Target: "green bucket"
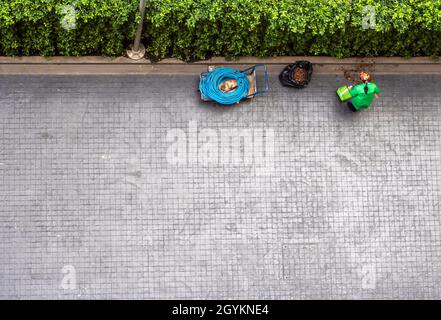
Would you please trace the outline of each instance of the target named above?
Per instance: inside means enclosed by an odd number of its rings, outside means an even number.
[[[349,90],[348,86],[345,85],[337,89],[337,94],[339,98],[342,102],[345,102],[351,99],[352,97]]]

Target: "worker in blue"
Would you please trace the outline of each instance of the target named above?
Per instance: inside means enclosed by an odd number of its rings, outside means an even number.
[[[352,100],[348,102],[348,107],[354,112],[355,112],[361,109],[368,109],[374,99],[374,98],[378,98],[381,91],[375,83],[369,81],[371,76],[366,72],[362,71],[359,75],[361,81],[362,82],[354,86],[349,86],[350,93],[352,97]]]

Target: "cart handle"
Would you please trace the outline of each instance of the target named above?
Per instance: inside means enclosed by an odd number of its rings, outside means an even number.
[[[247,74],[252,74],[255,70],[257,68],[263,68],[264,70],[264,89],[262,90],[257,90],[257,80],[256,83],[256,92],[253,93],[247,96],[247,98],[249,97],[253,97],[257,95],[264,94],[268,92],[269,92],[269,81],[268,74],[267,65],[263,64],[257,64],[253,66],[240,71]]]

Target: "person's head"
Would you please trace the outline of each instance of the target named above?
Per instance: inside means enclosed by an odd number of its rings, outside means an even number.
[[[370,79],[370,77],[369,73],[365,72],[366,71],[361,71],[359,74],[360,79],[363,83],[367,83]]]
[[[368,84],[370,77],[370,76],[367,72],[363,71],[359,73],[360,80],[365,84],[364,89],[365,94],[369,93],[368,92]]]

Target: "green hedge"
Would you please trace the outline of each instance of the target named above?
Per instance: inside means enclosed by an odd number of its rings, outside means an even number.
[[[7,55],[88,55],[92,54],[115,55],[122,55],[128,39],[134,38],[136,26],[138,0],[18,0],[0,0],[0,54]]]
[[[150,40],[149,51],[151,55],[161,58],[169,55],[186,59],[199,59],[212,55],[238,56],[249,55],[263,56],[282,55],[327,55],[340,57],[355,56],[394,56],[418,56],[422,55],[439,56],[441,47],[441,0],[285,0],[273,1],[267,0],[149,0],[149,14],[146,38]],[[362,28],[364,5],[374,6],[376,13],[376,30]]]
[[[147,0],[146,26],[143,40],[150,56],[158,59],[171,56],[187,60],[202,59],[213,55],[230,57],[251,55],[258,56],[293,55],[327,55],[340,57],[355,56],[439,56],[441,49],[441,0]],[[90,54],[121,55],[125,48],[134,38],[138,16],[138,0],[0,0],[0,55],[86,55]],[[376,11],[376,25],[374,30],[362,28],[362,12],[365,5],[372,5]],[[75,8],[75,28],[68,30],[62,26],[64,22],[71,23],[66,5],[70,8]]]

